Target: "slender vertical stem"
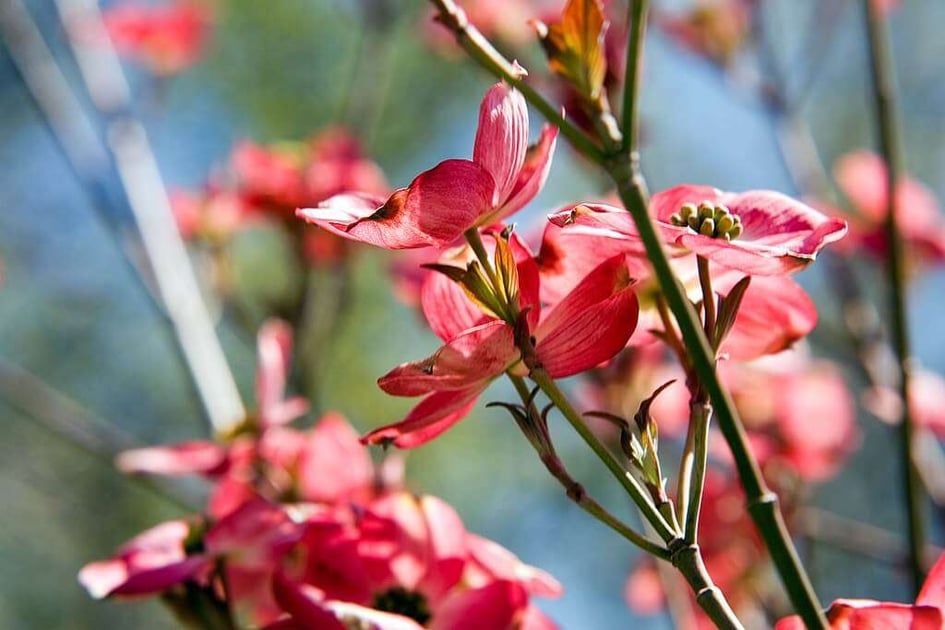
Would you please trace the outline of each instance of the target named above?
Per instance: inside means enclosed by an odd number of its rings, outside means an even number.
[[[887,271],[890,293],[892,340],[897,359],[899,392],[902,402],[902,415],[899,429],[904,497],[909,529],[909,560],[913,590],[917,592],[923,580],[922,552],[925,538],[922,510],[923,497],[914,459],[914,421],[912,416],[910,395],[911,359],[907,314],[904,254],[899,223],[899,211],[905,209],[897,207],[897,185],[902,172],[903,150],[898,118],[898,106],[891,46],[883,12],[874,0],[864,0],[876,118],[880,139],[881,151],[887,165],[887,206],[884,227],[888,250]]]
[[[649,0],[631,0],[631,8],[629,14],[627,54],[626,55],[622,113],[623,147],[624,151],[629,154],[634,154],[638,151],[639,137],[639,94],[642,81],[643,51],[646,29]]]
[[[702,304],[704,315],[704,330],[711,343],[715,343],[716,307],[715,296],[712,286],[711,277],[709,269],[709,262],[704,256],[697,256],[698,273],[703,300]]]

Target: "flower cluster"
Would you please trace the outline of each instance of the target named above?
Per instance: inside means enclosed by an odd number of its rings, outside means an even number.
[[[227,243],[240,229],[262,219],[280,225],[296,236],[302,257],[311,264],[326,265],[339,261],[347,252],[346,243],[323,230],[309,230],[302,234],[293,218],[297,208],[318,203],[350,190],[364,191],[372,195],[383,195],[389,191],[384,175],[375,163],[364,156],[358,142],[351,133],[341,128],[328,128],[305,142],[260,145],[245,141],[234,148],[227,167],[210,180],[203,191],[197,193],[179,192],[174,195],[173,205],[181,231],[186,238],[217,246]]]
[[[198,516],[163,523],[129,540],[114,557],[84,566],[78,578],[94,598],[160,595],[183,617],[198,614],[245,618],[256,625],[272,628],[468,628],[471,619],[485,620],[487,628],[554,629],[555,625],[530,604],[530,596],[557,597],[562,588],[550,575],[524,564],[500,545],[466,531],[457,513],[439,498],[414,495],[402,488],[401,459],[389,458],[377,467],[351,427],[338,413],[325,414],[308,432],[286,426],[308,410],[304,399],[284,396],[292,334],[284,322],[272,320],[260,330],[256,413],[218,442],[195,442],[127,451],[117,459],[124,472],[169,475],[201,475],[214,483],[207,509]]]

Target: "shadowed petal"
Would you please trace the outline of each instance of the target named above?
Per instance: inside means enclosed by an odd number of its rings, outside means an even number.
[[[541,322],[536,332],[538,356],[548,373],[554,377],[566,377],[591,368],[609,359],[624,347],[636,327],[639,310],[637,299],[631,287],[631,280],[624,261],[624,256],[620,255],[607,260],[596,268],[569,294],[557,304]]]
[[[754,276],[745,294],[733,327],[720,349],[734,360],[745,361],[784,350],[811,332],[816,325],[818,317],[815,305],[803,289],[791,279],[785,276]],[[726,290],[720,287],[719,293],[726,294]]]
[[[432,356],[424,360],[400,365],[378,380],[378,385],[387,393],[400,396],[416,396],[439,390],[456,390],[482,384],[504,372],[509,366],[519,359],[520,354],[515,345],[512,329],[502,321],[493,320],[464,332],[442,347]]]
[[[421,304],[424,315],[430,327],[443,341],[448,342],[461,333],[492,319],[468,298],[464,290],[455,282],[442,273],[429,271],[423,281],[420,294]]]
[[[613,208],[613,216],[605,216],[610,210],[597,215],[585,214],[574,214],[570,208],[549,216],[549,223],[545,229],[538,257],[541,279],[541,298],[552,305],[564,298],[587,274],[604,261],[619,254],[634,254],[626,259],[634,278],[641,279],[650,276],[649,263],[643,256],[642,244],[635,232],[630,235],[616,229],[633,229],[632,220],[626,212],[617,208]],[[567,222],[573,215],[576,220],[572,223]],[[583,208],[604,207],[584,205]],[[614,223],[604,224],[612,218]],[[597,223],[597,227],[592,226],[591,222]]]
[[[444,432],[468,414],[479,395],[485,389],[483,385],[459,391],[439,391],[429,395],[410,411],[405,419],[399,423],[378,429],[361,438],[364,444],[382,444],[390,441],[399,448],[411,448],[424,444]]]
[[[406,249],[430,246],[447,246],[474,224],[481,213],[491,207],[494,185],[491,175],[482,166],[467,160],[447,160],[416,177],[408,188],[398,190],[382,205],[372,196],[347,194],[330,198],[317,208],[299,209],[298,216],[344,237],[389,249]]]
[[[550,171],[552,159],[558,133],[558,129],[552,125],[545,125],[542,129],[538,142],[529,148],[524,162],[508,198],[501,207],[481,223],[486,225],[501,221],[517,212],[530,202],[542,189]]]

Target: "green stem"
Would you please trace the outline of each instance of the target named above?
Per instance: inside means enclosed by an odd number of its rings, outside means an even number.
[[[716,308],[715,297],[712,287],[710,271],[709,270],[709,262],[704,256],[697,256],[698,273],[703,300],[704,324],[704,331],[711,342],[715,345]]]
[[[685,524],[688,520],[690,493],[695,457],[695,424],[690,416],[687,433],[677,477],[676,507],[679,522]]]
[[[464,236],[486,273],[494,288],[498,291],[499,287],[499,283],[498,278],[489,260],[489,257],[481,238],[478,228],[474,227],[464,232]]]
[[[706,568],[697,544],[688,544],[675,551],[671,562],[684,576],[695,594],[697,603],[710,618],[719,630],[743,630],[743,626],[729,605],[720,589],[715,586]]]
[[[690,424],[693,436],[693,466],[688,505],[688,510],[685,521],[685,541],[692,543],[697,542],[698,527],[707,465],[708,433],[712,410],[711,404],[705,402],[693,402],[690,417]]]
[[[884,228],[888,250],[887,276],[890,287],[893,347],[897,358],[899,394],[902,401],[902,415],[899,429],[904,499],[907,514],[909,535],[909,559],[913,591],[917,593],[924,579],[922,556],[925,536],[922,509],[922,493],[914,458],[915,429],[910,400],[911,356],[907,314],[904,254],[899,222],[896,191],[903,164],[903,149],[898,120],[898,107],[891,47],[884,17],[876,2],[864,0],[869,46],[874,100],[882,154],[887,165],[887,210]]]
[[[669,561],[671,554],[666,547],[649,539],[635,531],[612,514],[586,493],[582,485],[573,480],[557,459],[552,452],[550,461],[547,454],[539,453],[540,459],[554,478],[559,481],[566,491],[566,495],[580,507],[596,519],[601,522],[644,551],[661,559]],[[530,400],[530,391],[522,377],[506,373],[518,393],[523,403],[529,405],[528,413],[536,413],[534,405]]]
[[[649,0],[632,0],[632,6],[629,15],[627,56],[626,56],[622,114],[623,148],[626,153],[634,155],[638,152],[639,132],[638,118],[639,114],[639,95],[642,73],[643,49],[646,31]]]
[[[438,20],[453,33],[459,45],[480,65],[495,76],[502,79],[520,91],[527,101],[536,109],[567,138],[574,148],[587,158],[597,163],[602,163],[603,159],[602,149],[578,127],[566,119],[559,107],[548,101],[525,81],[522,69],[508,60],[473,26],[469,22],[464,11],[452,0],[429,0],[439,11]]]
[[[677,539],[676,534],[650,499],[646,491],[630,473],[626,471],[609,450],[604,446],[587,426],[581,416],[573,407],[565,395],[561,392],[556,383],[541,367],[531,370],[530,377],[541,389],[553,404],[557,407],[579,435],[605,465],[622,486],[640,510],[645,520],[652,524],[657,534],[667,543]]]

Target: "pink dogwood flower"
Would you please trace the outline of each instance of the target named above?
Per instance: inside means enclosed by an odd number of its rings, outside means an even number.
[[[695,253],[719,265],[751,275],[778,275],[797,271],[811,263],[822,247],[841,238],[847,230],[845,221],[828,217],[800,202],[774,191],[752,191],[741,193],[728,193],[708,186],[680,185],[653,195],[649,207],[664,241],[675,249],[675,254]],[[577,225],[577,229],[628,241],[628,250],[642,254],[642,242],[630,215],[622,209],[602,204],[585,204],[551,216],[549,220],[560,226]]]
[[[167,4],[154,6],[136,3],[118,4],[103,14],[106,30],[119,51],[138,60],[157,76],[170,76],[184,71],[199,60],[204,50],[212,18],[210,11],[205,5],[185,0],[177,0]]]
[[[352,193],[332,197],[315,208],[299,209],[298,216],[343,237],[390,249],[406,249],[430,246],[442,247],[450,244],[469,228],[495,224],[519,210],[539,192],[548,174],[557,134],[555,127],[546,124],[535,147],[528,148],[528,115],[525,100],[519,92],[501,82],[489,89],[482,101],[472,160],[450,159],[417,176],[408,187],[397,190],[387,200],[368,193]]]
[[[930,572],[918,596],[914,605],[858,599],[837,599],[826,612],[832,630],[877,630],[883,628],[909,628],[913,630],[938,630],[945,626],[945,556],[941,556]],[[793,616],[781,620],[775,625],[776,630],[802,630],[805,626],[799,617]]]
[[[883,225],[888,209],[888,189],[886,165],[881,157],[867,151],[857,151],[843,156],[835,165],[834,174],[839,187],[858,212],[850,218],[852,242],[874,256],[884,260],[887,255],[887,245]],[[906,176],[897,185],[896,195],[897,213],[906,250],[921,260],[940,263],[945,261],[945,217],[933,192],[917,180]]]
[[[424,296],[424,310],[432,329],[447,343],[429,358],[399,366],[377,381],[388,394],[403,396],[426,396],[400,423],[375,430],[362,439],[368,443],[391,443],[402,448],[416,447],[432,439],[466,416],[478,397],[493,380],[509,369],[527,373],[513,328],[504,321],[483,313],[466,298],[459,287],[447,285],[437,297],[429,289]],[[536,361],[555,379],[571,376],[606,361],[623,348],[636,326],[638,305],[622,254],[601,263],[570,293],[549,311],[543,313],[538,302],[537,266],[530,256],[519,262],[522,308],[528,309],[525,318],[535,342]]]
[[[626,253],[632,275],[639,280],[636,290],[640,303],[640,327],[644,333],[631,337],[630,344],[641,345],[657,341],[645,331],[664,329],[656,304],[659,288],[628,213],[608,205],[571,206],[554,214],[545,229],[539,256],[542,298],[547,302],[554,303],[570,290],[591,269],[607,257]],[[786,275],[754,276],[744,296],[734,324],[719,350],[730,359],[747,360],[782,351],[811,332],[817,323],[817,309],[802,288]],[[682,255],[678,249],[670,263],[692,300],[698,303],[702,298],[695,257]],[[714,292],[724,296],[746,276],[744,272],[712,263],[710,269]]]

